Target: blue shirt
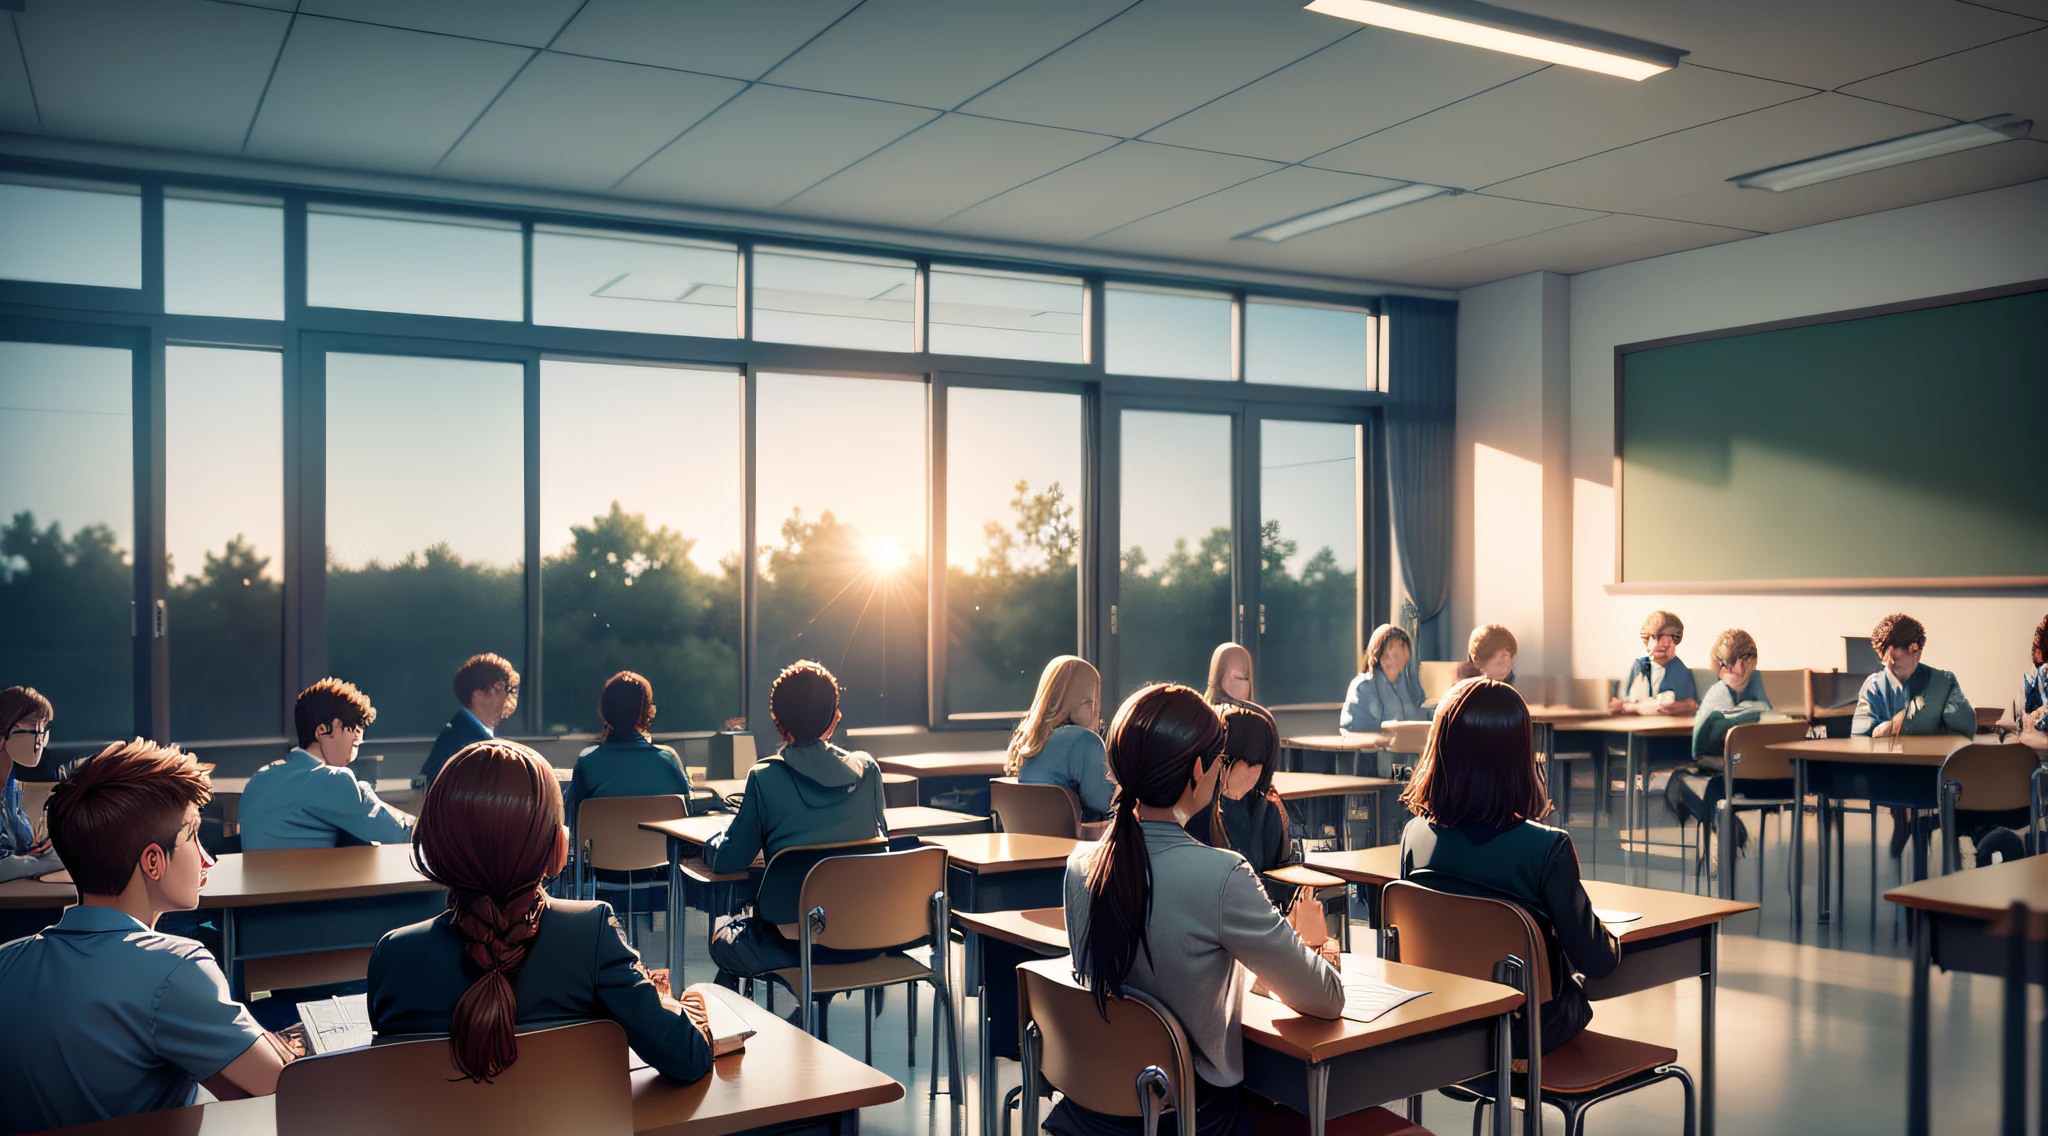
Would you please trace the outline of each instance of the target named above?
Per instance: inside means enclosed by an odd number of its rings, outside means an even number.
[[[1976,729],[1974,710],[1963,695],[1952,673],[1919,664],[1908,683],[1918,683],[1921,669],[1929,672],[1917,698],[1885,667],[1867,677],[1861,689],[1851,728],[1851,736],[1872,736],[1876,727],[1905,711],[1908,715],[1900,732],[1904,734],[1929,734],[1946,733],[1972,737]]]
[[[682,795],[687,802],[692,786],[674,750],[655,744],[644,735],[634,734],[627,738],[608,741],[583,751],[578,757],[565,799],[567,821],[573,832],[577,823],[577,809],[584,800],[595,798]]]
[[[224,975],[209,952],[196,941],[149,930],[127,913],[108,907],[73,906],[51,928],[0,947],[0,1003],[12,1024],[0,1063],[0,1134],[22,1133],[192,1104],[197,1083],[217,1075],[264,1034],[245,1007],[231,998]]]
[[[1072,723],[1056,727],[1038,753],[1022,761],[1018,775],[1020,783],[1061,785],[1073,791],[1079,799],[1085,820],[1095,821],[1106,818],[1113,803],[1115,787],[1108,777],[1105,744],[1093,731]]]
[[[1622,700],[1634,702],[1643,699],[1645,690],[1650,698],[1667,691],[1672,693],[1675,701],[1696,701],[1698,696],[1696,681],[1692,671],[1674,654],[1665,668],[1661,683],[1652,685],[1653,663],[1649,655],[1639,657],[1632,665],[1628,679],[1623,684]]]
[[[1424,697],[1418,677],[1419,668],[1412,665],[1404,667],[1399,677],[1390,680],[1383,671],[1361,673],[1351,682],[1340,717],[1340,728],[1346,731],[1368,733],[1377,732],[1385,721],[1425,721],[1431,716],[1421,708]]]
[[[60,870],[63,866],[53,850],[47,850],[40,856],[29,855],[27,850],[35,844],[34,830],[22,804],[22,791],[11,767],[4,781],[0,783],[0,882],[42,875]]]
[[[330,766],[304,749],[295,749],[285,758],[254,773],[242,795],[239,812],[244,852],[292,848],[325,848],[340,845],[344,834],[364,843],[405,843],[411,840],[411,822],[406,816],[380,800],[372,788],[343,767]]]
[[[2022,713],[2026,715],[2034,714],[2048,704],[2048,664],[2044,664],[2037,669],[2023,676],[2023,690]]]

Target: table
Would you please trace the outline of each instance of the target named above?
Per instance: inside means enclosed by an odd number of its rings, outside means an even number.
[[[917,777],[907,774],[884,772],[883,777],[885,803],[892,807],[918,805]],[[731,779],[699,780],[692,783],[692,801],[721,800],[744,793],[746,778]]]
[[[222,910],[223,962],[235,997],[245,997],[244,981],[234,964],[281,957],[323,955],[341,977],[361,977],[354,970],[387,931],[437,916],[447,908],[444,889],[412,868],[410,843],[336,848],[274,850],[223,855],[208,872],[198,907]],[[266,989],[341,980],[318,974],[293,975]],[[323,960],[307,958],[300,960],[317,968]]]
[[[1828,800],[1851,798],[1907,804],[1924,810],[1939,807],[1938,770],[1952,752],[1974,742],[1974,737],[1933,735],[1830,737],[1777,744],[1793,763],[1795,785],[1790,840],[1793,926],[1803,922],[1804,853],[1803,849],[1804,799],[1809,793],[1818,796],[1823,817]],[[1818,843],[1817,923],[1830,923],[1830,843],[1824,828]],[[1915,879],[1925,878],[1927,849],[1917,835],[1913,842]],[[1877,856],[1873,839],[1872,857]]]
[[[878,758],[878,764],[885,774],[908,775],[916,780],[917,804],[927,804],[940,793],[954,788],[975,787],[985,793],[988,780],[1005,775],[1006,753],[1001,750],[930,753]]]
[[[1384,778],[1334,774],[1323,774],[1281,770],[1274,773],[1272,782],[1283,801],[1312,800],[1333,797],[1348,798],[1355,795],[1368,795],[1373,802],[1371,824],[1375,844],[1384,843],[1385,794],[1390,791],[1397,794],[1405,787],[1404,783]],[[1348,812],[1341,808],[1337,826],[1343,847],[1349,848],[1352,844]]]
[[[22,878],[0,883],[0,942],[34,934],[56,923],[60,919],[64,909],[78,903],[78,894],[67,872],[58,871],[39,878]]]
[[[1281,767],[1283,771],[1305,763],[1301,755],[1307,753],[1346,754],[1353,755],[1350,764],[1354,773],[1361,761],[1356,755],[1383,750],[1391,739],[1377,732],[1345,733],[1327,735],[1312,735],[1283,738],[1279,744]],[[1331,762],[1333,769],[1338,760],[1333,756]]]
[[[1015,970],[1020,962],[1066,954],[1070,950],[1062,906],[1033,909],[987,912],[952,911],[952,918],[965,934],[967,965],[963,993],[976,995],[981,1020],[977,1061],[982,1136],[996,1136],[1000,1106],[995,1079],[995,1061],[998,1056],[1020,1060]]]
[[[1648,775],[1648,738],[1691,737],[1692,720],[1668,715],[1640,715],[1590,718],[1571,722],[1572,730],[1622,735],[1626,738],[1623,853],[1626,866],[1637,842],[1635,836],[1639,821],[1642,832],[1641,846],[1650,847],[1648,810],[1638,789],[1638,769],[1646,782]],[[1593,815],[1594,831],[1594,852],[1597,857],[1599,817],[1607,802],[1606,752],[1602,746]],[[1643,864],[1647,872],[1647,854]]]

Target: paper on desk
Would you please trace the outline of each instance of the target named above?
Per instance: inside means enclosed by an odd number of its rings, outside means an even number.
[[[716,1057],[743,1050],[747,1040],[757,1032],[729,1005],[720,997],[706,992],[703,997],[706,1008],[712,1039],[712,1053]]]
[[[370,1045],[374,1037],[367,1012],[367,995],[359,993],[297,1004],[297,1008],[304,1026],[308,1048],[313,1055]]]
[[[1594,913],[1599,920],[1605,924],[1612,926],[1624,925],[1644,919],[1643,913],[1612,909],[1600,909],[1596,908]]]
[[[1430,993],[1426,990],[1409,990],[1395,986],[1363,972],[1363,967],[1344,970],[1342,975],[1345,1001],[1342,1017],[1363,1023],[1370,1023],[1401,1005]]]

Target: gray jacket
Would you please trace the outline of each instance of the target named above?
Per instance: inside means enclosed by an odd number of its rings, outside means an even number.
[[[876,761],[864,752],[848,752],[822,740],[807,746],[791,746],[760,762],[749,773],[740,811],[729,826],[705,845],[705,862],[715,872],[746,871],[758,853],[770,858],[785,847],[857,841],[886,835],[882,776]]]

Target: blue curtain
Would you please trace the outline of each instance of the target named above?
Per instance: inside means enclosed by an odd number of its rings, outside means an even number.
[[[1417,611],[1416,653],[1419,659],[1450,659],[1454,634],[1443,624],[1451,587],[1454,463],[1456,302],[1394,296],[1383,301],[1388,339],[1388,403],[1386,414],[1392,515],[1404,581]]]

